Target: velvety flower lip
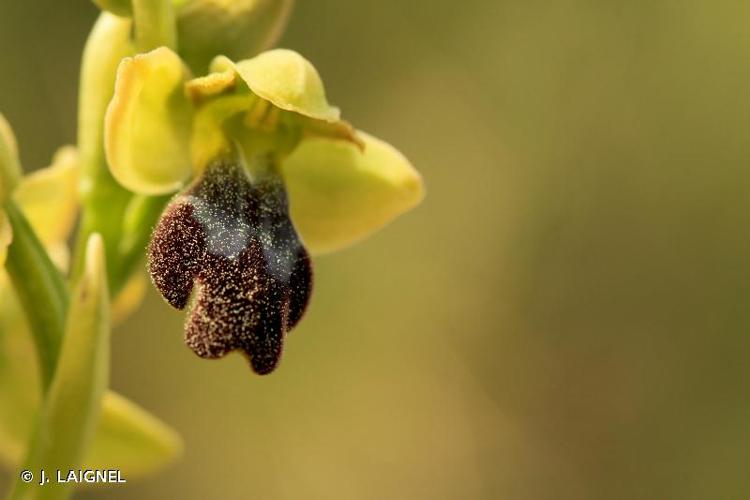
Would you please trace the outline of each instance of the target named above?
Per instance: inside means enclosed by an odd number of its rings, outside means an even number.
[[[303,315],[311,292],[312,272],[310,259],[290,220],[285,190],[278,178],[272,177],[250,180],[242,167],[228,160],[218,160],[207,167],[203,175],[169,205],[154,232],[149,249],[149,269],[155,285],[171,305],[179,309],[187,307],[195,283],[197,290],[187,318],[185,336],[187,345],[198,355],[205,358],[219,358],[236,349],[245,351],[256,374],[268,374],[275,368],[280,358],[286,333],[294,327]]]

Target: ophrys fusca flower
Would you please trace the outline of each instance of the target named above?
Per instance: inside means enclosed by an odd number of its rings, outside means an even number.
[[[210,75],[191,80],[189,69],[174,52],[164,48],[123,60],[119,70],[115,94],[108,111],[106,141],[108,160],[113,174],[127,189],[146,194],[162,194],[178,190],[155,228],[149,250],[149,268],[154,284],[173,307],[189,309],[185,330],[186,343],[199,357],[218,358],[235,349],[245,352],[257,374],[270,373],[279,362],[285,336],[304,314],[312,286],[311,254],[334,251],[357,242],[417,204],[423,196],[421,177],[398,151],[382,141],[358,131],[341,119],[339,110],[328,103],[322,82],[314,66],[296,52],[276,49],[237,64],[224,57],[215,58]]]

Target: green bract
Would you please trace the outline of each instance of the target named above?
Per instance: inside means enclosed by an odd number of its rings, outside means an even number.
[[[270,47],[277,41],[286,25],[293,6],[293,0],[189,0],[177,9],[177,26],[180,54],[192,70],[200,74],[207,70],[209,64],[217,54],[223,54],[233,59],[242,59],[253,56]]]
[[[73,292],[62,347],[52,383],[37,420],[33,438],[24,463],[25,470],[59,470],[81,465],[96,428],[102,404],[102,398],[108,383],[109,351],[109,308],[103,244],[99,235],[92,235],[87,244],[85,273]],[[51,482],[44,498],[66,498],[66,490],[73,485]],[[38,486],[23,482],[16,482],[16,487],[11,494],[10,499],[20,499],[29,497],[27,490]]]
[[[7,214],[0,209],[0,248],[4,249],[11,240],[11,220],[25,222],[16,228],[13,251],[16,260],[10,259],[8,269],[16,272],[24,282],[32,284],[38,293],[31,298],[40,298],[39,294],[45,287],[30,265],[36,256],[51,259],[57,267],[49,273],[62,281],[61,271],[67,270],[69,254],[66,244],[74,225],[78,208],[79,155],[74,147],[62,147],[55,155],[51,165],[19,178],[7,203]],[[18,289],[13,290],[7,273],[0,268],[0,371],[0,461],[16,471],[27,453],[28,439],[32,434],[42,404],[45,372],[35,351],[34,338],[18,299],[26,295]],[[173,460],[181,451],[181,444],[175,432],[133,403],[108,390],[102,398],[100,416],[93,432],[91,445],[83,456],[83,463],[92,468],[118,467],[129,478],[151,472]],[[35,322],[62,313],[67,295],[62,287],[50,287],[57,292],[54,302],[63,306],[53,307],[42,299],[32,303]],[[134,286],[125,288],[112,306],[113,317],[122,315],[138,301],[139,288],[135,279]],[[83,332],[84,323],[80,318],[98,320],[93,308],[90,313],[74,313],[76,331]],[[3,135],[16,157],[15,144],[10,128],[4,123]],[[89,252],[91,265],[99,265],[100,250],[96,247],[94,252]],[[58,343],[63,332],[50,332],[50,344]],[[104,278],[98,270],[98,275],[88,277],[100,282]],[[86,368],[79,358],[76,362],[78,368]],[[56,322],[50,321],[43,325],[50,328]],[[66,382],[65,387],[72,388],[74,384]]]
[[[236,63],[221,55],[213,60],[209,76],[191,79],[186,76],[179,58],[165,47],[124,60],[119,69],[115,93],[107,113],[105,139],[107,154],[113,174],[126,187],[134,192],[154,194],[171,192],[184,185],[188,178],[200,175],[213,160],[229,157],[238,158],[252,176],[264,175],[269,168],[284,179],[289,194],[293,223],[308,249],[315,253],[337,250],[365,237],[419,202],[423,195],[422,178],[403,155],[382,141],[354,129],[340,118],[340,111],[328,102],[322,80],[312,64],[293,50],[276,49]],[[185,158],[189,152],[191,168]]]

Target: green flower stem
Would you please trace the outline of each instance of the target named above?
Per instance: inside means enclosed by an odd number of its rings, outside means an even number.
[[[80,82],[79,105],[78,142],[81,165],[81,192],[83,213],[75,252],[72,276],[76,278],[82,274],[85,244],[92,233],[97,232],[103,237],[110,273],[117,268],[118,259],[117,248],[121,227],[122,216],[132,195],[118,184],[111,175],[107,167],[103,143],[104,137],[104,118],[108,104],[113,94],[117,68],[122,58],[132,54],[133,50],[130,40],[131,22],[103,12],[94,26],[84,49]]]
[[[72,277],[80,276],[83,264],[83,248],[91,233],[98,233],[102,236],[106,251],[110,291],[113,297],[119,291],[142,258],[143,250],[152,228],[166,201],[159,197],[147,203],[138,224],[127,229],[123,226],[126,215],[134,199],[131,193],[120,186],[109,172],[104,151],[104,116],[113,94],[116,72],[122,58],[131,55],[135,50],[130,39],[132,22],[103,12],[94,27],[84,50],[79,100],[79,127],[78,142],[81,156],[83,213],[75,253]],[[146,51],[162,46],[174,47],[176,43],[176,29],[173,9],[170,0],[135,0],[133,4],[137,50]]]
[[[6,269],[11,279],[32,331],[40,366],[42,383],[45,390],[49,387],[54,373],[63,334],[68,302],[68,296],[63,276],[50,260],[44,248],[20,210],[11,199],[3,205],[13,228],[13,240],[8,250]]]
[[[172,49],[176,49],[177,41],[177,35],[175,15],[171,0],[133,0],[132,4],[135,27],[136,46],[139,52],[146,52],[161,46],[165,46]]]
[[[119,248],[120,259],[118,271],[112,274],[111,290],[119,291],[143,260],[146,247],[152,231],[171,196],[152,196],[136,195],[131,201],[124,218],[123,227],[123,232]]]

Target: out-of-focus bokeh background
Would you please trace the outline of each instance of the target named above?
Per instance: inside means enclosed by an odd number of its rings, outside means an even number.
[[[750,4],[729,1],[469,0],[378,1],[300,0],[281,45],[303,52],[323,74],[330,98],[354,124],[396,144],[424,174],[429,193],[423,205],[361,245],[316,261],[316,289],[307,317],[290,336],[281,368],[269,378],[254,377],[239,354],[218,362],[199,361],[182,343],[182,317],[151,291],[142,310],[119,328],[114,338],[112,386],[172,423],[186,439],[187,451],[180,463],[153,478],[85,496],[92,499],[551,499],[682,499],[750,498],[750,179]],[[97,10],[86,0],[0,1],[0,108],[16,129],[27,169],[44,165],[58,144],[75,140],[78,57]]]

